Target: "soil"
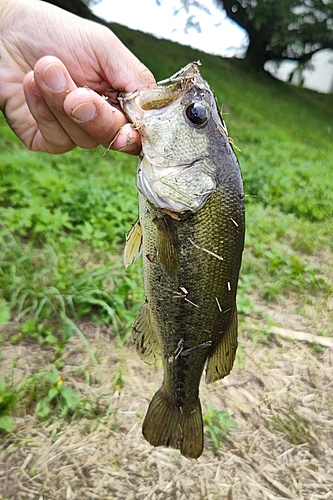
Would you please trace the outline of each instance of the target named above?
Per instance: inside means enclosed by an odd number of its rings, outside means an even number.
[[[151,447],[142,436],[141,425],[149,401],[161,382],[163,373],[159,365],[147,365],[140,360],[129,341],[123,346],[113,335],[111,328],[87,322],[80,325],[98,360],[96,367],[77,336],[73,336],[66,347],[63,357],[62,383],[74,388],[88,404],[86,411],[71,419],[58,417],[41,423],[30,411],[16,418],[14,432],[0,436],[0,497],[4,500],[86,500],[90,499],[163,500],[279,500],[283,499],[306,500],[333,499],[333,350],[300,342],[295,342],[273,335],[260,336],[245,323],[241,323],[237,360],[231,374],[223,380],[207,386],[203,381],[200,389],[203,411],[209,403],[216,411],[225,411],[237,425],[222,439],[220,449],[216,450],[209,431],[205,430],[205,449],[199,460],[185,459],[176,450]],[[13,382],[37,371],[50,370],[54,350],[31,341],[14,345],[4,336],[1,354],[1,378],[12,377]],[[293,328],[297,322],[293,315],[290,324],[279,323],[282,327]],[[286,317],[275,311],[283,321]]]

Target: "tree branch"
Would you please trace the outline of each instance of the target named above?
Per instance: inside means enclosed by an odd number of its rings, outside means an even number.
[[[242,7],[239,2],[235,2],[235,0],[217,0],[217,3],[221,5],[221,6],[226,12],[228,17],[241,27],[243,29],[248,32],[249,36],[254,31],[253,27],[253,23],[249,22],[247,13],[245,8]]]

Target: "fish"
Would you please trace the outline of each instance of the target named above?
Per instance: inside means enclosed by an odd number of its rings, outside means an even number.
[[[129,265],[142,253],[145,299],[133,324],[132,337],[137,353],[145,362],[153,362],[161,353],[164,375],[162,384],[151,400],[143,422],[142,433],[151,445],[175,448],[186,458],[197,458],[202,454],[204,445],[202,408],[199,397],[199,385],[206,366],[206,382],[211,383],[228,375],[235,360],[238,330],[236,295],[244,243],[245,219],[243,183],[239,164],[223,118],[218,109],[214,94],[209,85],[201,76],[198,63],[194,61],[152,89],[142,89],[120,97],[121,106],[133,126],[141,134],[142,149],[139,159],[136,180],[139,202],[139,219],[127,236],[124,253],[125,265]]]

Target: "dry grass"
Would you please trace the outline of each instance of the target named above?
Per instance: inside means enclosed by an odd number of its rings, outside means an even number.
[[[203,407],[209,402],[218,410],[226,410],[238,426],[225,437],[217,453],[207,432],[205,436],[205,450],[199,460],[187,460],[176,451],[164,448],[154,449],[141,436],[141,422],[148,403],[162,377],[161,369],[141,363],[130,345],[121,347],[106,328],[86,324],[81,326],[95,350],[100,365],[92,366],[88,355],[82,349],[78,339],[74,338],[66,352],[65,380],[83,396],[110,409],[110,416],[101,415],[92,420],[82,417],[71,423],[57,420],[51,424],[41,423],[29,414],[17,419],[15,432],[0,441],[0,495],[7,500],[84,500],[89,499],[164,500],[245,500],[278,500],[282,499],[311,500],[333,499],[333,369],[333,351],[328,348],[318,355],[305,343],[292,343],[276,337],[254,344],[250,332],[243,328],[236,366],[227,378],[210,386],[202,384],[201,395]],[[14,377],[19,377],[38,367],[48,366],[48,351],[32,344],[11,345],[5,342],[0,356],[3,376],[9,373],[15,360]],[[125,384],[121,390],[114,386],[113,379],[121,371]],[[89,371],[91,383],[87,385],[82,374]]]

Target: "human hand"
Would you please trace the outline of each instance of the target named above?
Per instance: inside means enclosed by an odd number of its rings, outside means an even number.
[[[137,155],[141,148],[140,136],[130,125],[126,117],[117,105],[113,105],[104,96],[112,97],[111,88],[127,92],[156,85],[152,74],[120,41],[110,30],[103,26],[80,18],[44,2],[35,0],[3,0],[0,9],[1,58],[0,63],[0,105],[11,128],[30,150],[56,154],[68,151],[76,147],[91,148],[101,144],[107,148],[112,141],[112,149],[120,150]]]

